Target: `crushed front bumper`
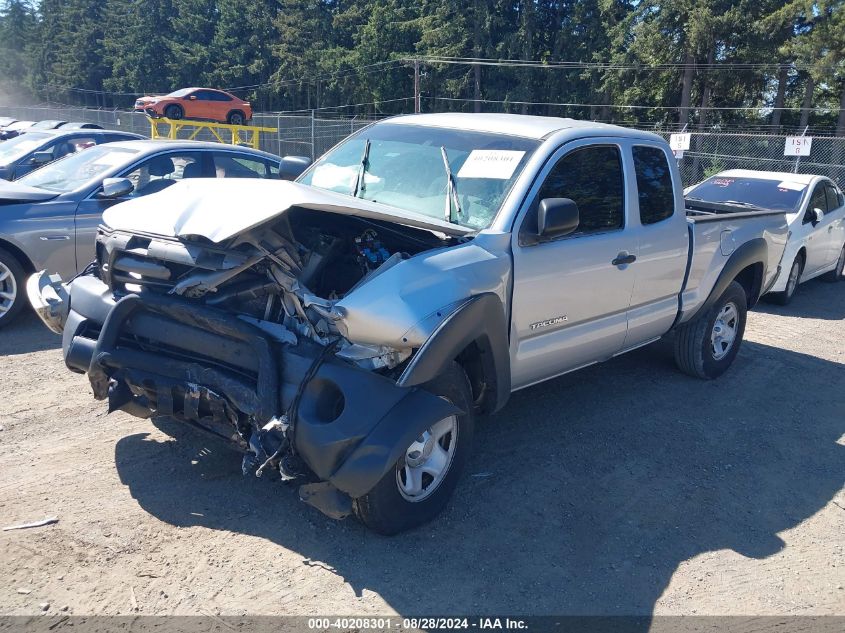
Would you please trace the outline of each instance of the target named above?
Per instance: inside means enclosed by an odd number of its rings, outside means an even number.
[[[27,281],[26,288],[29,301],[36,313],[50,330],[58,334],[62,333],[67,318],[69,307],[69,294],[59,275],[50,275],[45,271],[41,271],[30,276]]]
[[[230,313],[166,295],[144,293],[116,298],[105,284],[93,275],[80,276],[67,285],[35,275],[30,280],[30,299],[49,328],[63,326],[63,352],[66,364],[74,372],[87,373],[96,399],[108,399],[110,411],[121,410],[140,417],[159,415],[180,419],[221,435],[247,450],[250,432],[285,414],[297,393],[301,392],[293,427],[293,446],[316,477],[355,499],[368,492],[394,465],[408,445],[434,422],[460,412],[454,405],[421,389],[400,387],[392,380],[332,357],[320,365],[310,382],[301,384],[323,348],[306,340],[294,345],[278,341],[259,328]]]

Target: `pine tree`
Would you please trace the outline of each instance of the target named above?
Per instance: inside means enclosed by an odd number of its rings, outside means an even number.
[[[103,62],[109,69],[110,77],[104,82],[108,90],[136,92],[140,93],[167,92],[180,87],[168,70],[176,62],[172,46],[173,34],[171,19],[174,13],[172,0],[111,0],[107,3],[103,44]]]

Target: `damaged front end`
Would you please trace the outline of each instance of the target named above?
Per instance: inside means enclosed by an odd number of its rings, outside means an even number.
[[[363,318],[354,301],[344,303],[356,290],[420,253],[453,246],[465,240],[420,229],[295,207],[279,218],[216,242],[202,236],[171,236],[105,227],[98,232],[96,263],[68,284],[42,274],[30,278],[30,298],[51,330],[62,331],[65,362],[71,370],[88,375],[95,397],[108,402],[109,411],[121,410],[139,417],[170,416],[228,440],[243,453],[244,474],[276,471],[283,480],[299,479],[302,499],[336,519],[350,512],[351,500],[366,494],[389,471],[423,429],[460,411],[450,402],[398,379],[429,334],[449,315],[445,306],[458,305],[459,283],[429,311],[416,315],[380,315],[393,320],[395,332],[375,332],[357,325]]]

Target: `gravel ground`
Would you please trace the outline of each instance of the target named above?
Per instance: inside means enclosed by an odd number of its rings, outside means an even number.
[[[467,613],[570,614],[845,614],[845,284],[807,283],[788,309],[763,305],[750,315],[745,343],[732,370],[719,380],[705,383],[677,373],[664,343],[514,394],[506,409],[481,424],[468,472],[447,512],[432,524],[393,539],[376,536],[352,520],[334,522],[296,500],[296,491],[272,480],[242,479],[237,454],[175,424],[106,414],[104,405],[93,400],[85,377],[69,373],[62,364],[58,340],[30,315],[0,333],[0,520],[3,526],[57,515],[58,524],[30,530],[0,532],[0,614],[53,613],[88,614],[444,614]]]

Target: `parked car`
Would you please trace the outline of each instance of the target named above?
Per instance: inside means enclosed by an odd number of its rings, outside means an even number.
[[[781,275],[769,290],[769,299],[784,305],[791,301],[800,283],[824,275],[829,281],[840,281],[845,275],[845,195],[827,176],[748,170],[728,170],[715,175],[689,189],[686,196],[689,207],[717,212],[721,207],[739,205],[751,209],[771,209],[785,212],[789,227],[789,234],[784,257],[784,267],[788,274]]]
[[[105,129],[100,125],[95,123],[87,122],[65,122],[60,127],[67,130],[76,129],[91,129],[100,130]]]
[[[1,129],[0,130],[0,141],[8,140],[16,137],[27,131],[29,129],[34,125],[34,121],[16,121]]]
[[[0,323],[0,327],[7,325],[26,302],[22,292],[26,272],[46,268],[68,277],[73,276],[94,258],[94,239],[103,211],[118,202],[142,197],[163,190],[181,180],[199,178],[279,178],[280,160],[277,156],[249,148],[194,141],[169,141],[131,140],[100,145],[53,163],[11,183],[0,182],[0,286]],[[237,206],[230,213],[239,213]]]
[[[205,88],[185,88],[163,96],[140,97],[135,104],[135,110],[144,112],[151,117],[163,117],[173,120],[188,119],[205,120],[244,126],[253,116],[251,104],[225,91]]]
[[[18,120],[13,117],[0,117],[0,129],[4,128],[9,125],[13,123]]]
[[[300,497],[335,519],[353,513],[376,532],[395,533],[431,519],[446,505],[469,454],[476,416],[503,408],[512,392],[631,350],[673,333],[677,366],[689,375],[712,380],[728,369],[739,351],[748,310],[778,275],[787,229],[783,212],[764,211],[717,215],[685,213],[679,173],[669,145],[658,135],[619,127],[555,118],[484,114],[432,114],[397,117],[370,125],[327,153],[296,182],[182,182],[151,198],[133,200],[107,210],[97,236],[97,263],[67,285],[45,272],[28,279],[29,298],[49,328],[63,332],[64,361],[73,371],[87,372],[95,397],[131,414],[173,416],[221,435],[244,451],[243,473],[279,472],[283,479],[301,478]]]
[[[57,129],[32,131],[0,144],[0,180],[15,180],[44,165],[92,146],[117,141],[143,139],[140,135],[118,131],[72,130]]]
[[[40,129],[49,130],[56,129],[61,127],[67,123],[67,121],[59,120],[41,120],[33,125],[29,130],[42,130]]]

